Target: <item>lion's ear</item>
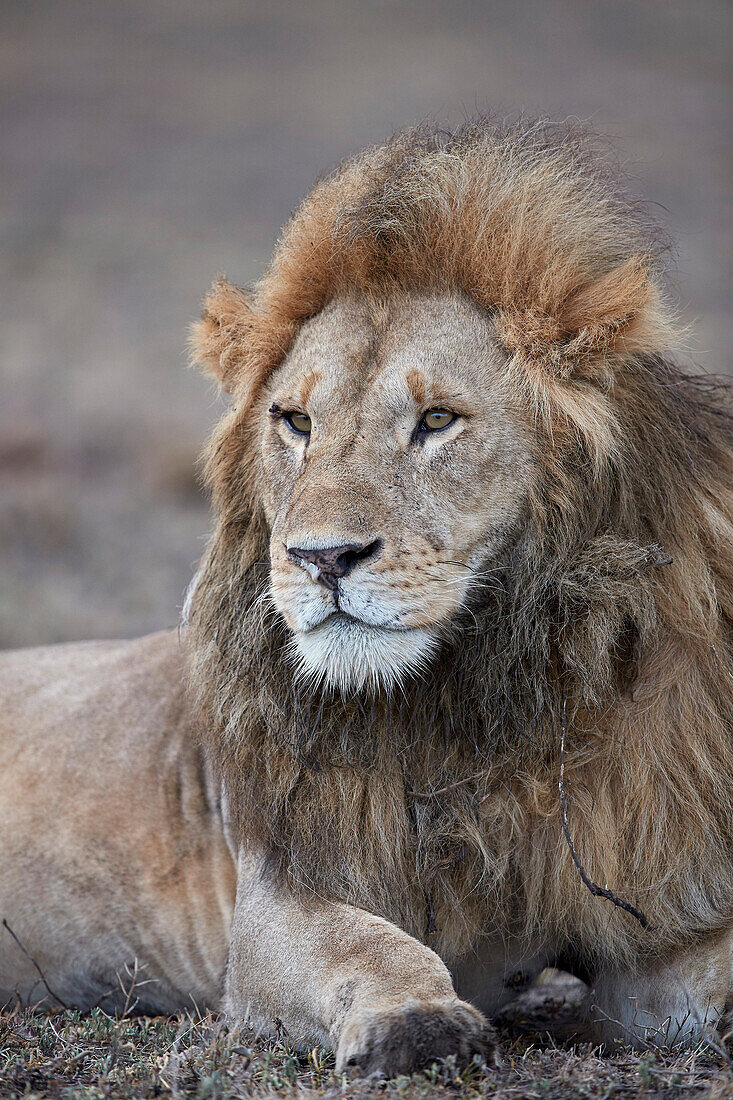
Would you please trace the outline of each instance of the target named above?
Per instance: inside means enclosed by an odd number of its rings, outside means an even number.
[[[592,376],[604,361],[606,352],[614,350],[624,353],[658,354],[667,350],[678,334],[671,314],[643,256],[634,256],[594,280],[588,281],[566,294],[554,306],[537,309],[499,310],[495,316],[498,334],[509,351],[523,355],[529,361],[545,365],[554,373],[564,376],[589,372]]]
[[[230,392],[234,387],[239,369],[246,354],[247,340],[253,324],[253,312],[249,294],[244,290],[230,283],[223,277],[218,277],[205,299],[201,319],[192,325],[190,337],[191,361],[216,378],[223,389]]]
[[[624,262],[570,296],[563,304],[558,318],[559,326],[568,342],[568,351],[579,353],[617,348],[629,352],[659,353],[667,349],[676,334],[670,313],[650,272],[645,257],[635,256]]]
[[[632,257],[571,296],[564,304],[560,319],[562,327],[569,333],[576,333],[581,330],[592,331],[612,327],[617,328],[626,323],[648,304],[653,289],[644,262],[640,257]]]

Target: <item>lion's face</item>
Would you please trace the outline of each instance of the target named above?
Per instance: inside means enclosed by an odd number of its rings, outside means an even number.
[[[502,356],[487,316],[464,297],[414,295],[378,305],[357,298],[337,300],[303,327],[289,355],[271,379],[259,403],[266,517],[270,526],[271,590],[274,602],[293,634],[293,650],[302,672],[345,691],[389,686],[424,665],[475,592],[491,582],[487,572],[520,527],[536,469],[529,434],[503,385]]]

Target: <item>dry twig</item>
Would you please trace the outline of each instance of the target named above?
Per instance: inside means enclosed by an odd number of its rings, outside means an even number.
[[[66,1010],[70,1007],[49,985],[41,968],[35,958],[30,954],[4,917],[2,923],[3,926],[11,936],[23,954],[31,962],[51,997]]]
[[[583,883],[592,895],[611,901],[614,905],[633,916],[645,930],[653,930],[653,927],[643,912],[608,889],[600,886],[591,880],[584,868],[576,852],[569,829],[564,782],[565,758],[565,743],[567,724],[567,698],[563,702],[561,737],[559,788],[562,828],[573,862],[580,876]]]

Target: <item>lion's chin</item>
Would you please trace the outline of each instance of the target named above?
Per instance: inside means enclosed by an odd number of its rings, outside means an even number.
[[[339,690],[342,694],[353,694],[365,689],[373,693],[389,691],[426,667],[438,643],[436,635],[424,628],[399,630],[370,625],[342,614],[334,614],[313,630],[293,635],[292,652],[302,678],[312,683]]]

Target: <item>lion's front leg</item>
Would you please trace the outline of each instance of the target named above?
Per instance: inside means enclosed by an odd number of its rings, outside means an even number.
[[[259,861],[241,857],[227,978],[227,1011],[269,1031],[277,1019],[297,1045],[322,1044],[336,1050],[337,1070],[392,1075],[408,1072],[455,1053],[462,1062],[479,1053],[493,1059],[497,1047],[492,1030],[478,1010],[457,998],[448,970],[435,953],[387,921],[349,905],[320,902],[306,907],[275,885]]]

